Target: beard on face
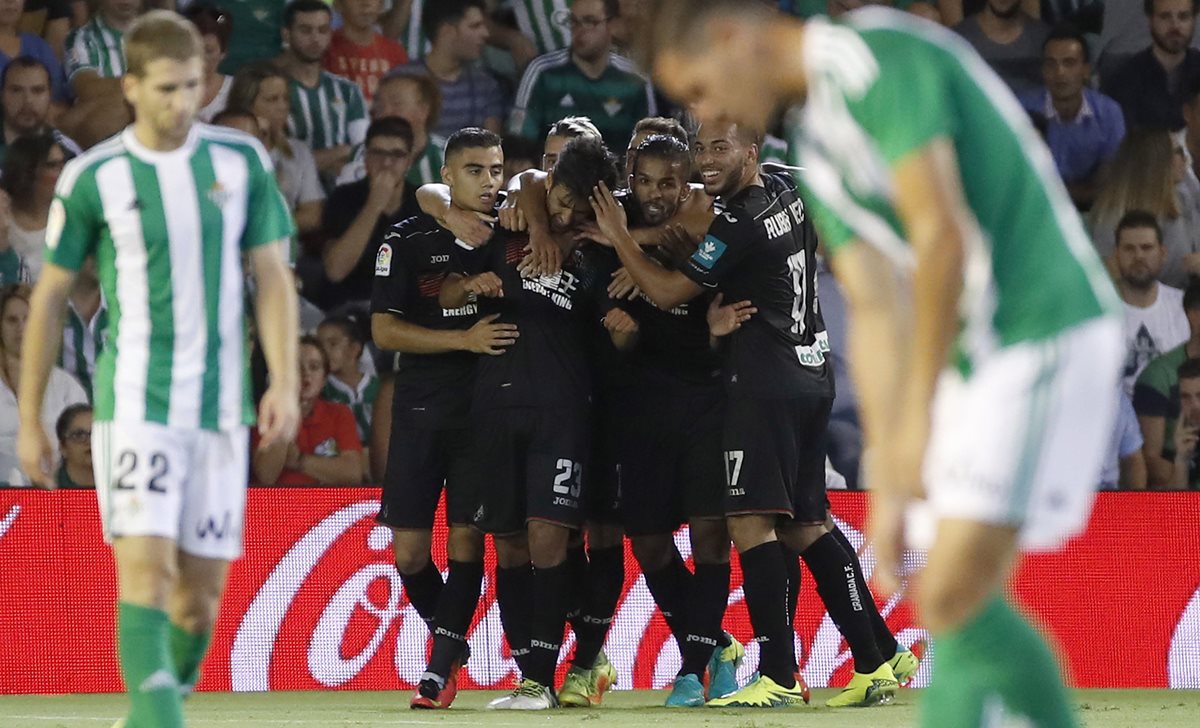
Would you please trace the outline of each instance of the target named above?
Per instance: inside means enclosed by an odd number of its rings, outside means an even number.
[[[1156,33],[1152,31],[1151,34],[1154,45],[1169,53],[1177,53],[1181,52],[1186,48],[1189,38],[1182,33],[1171,31],[1165,34]]]
[[[1137,290],[1145,290],[1151,287],[1155,284],[1157,276],[1151,271],[1150,267],[1143,263],[1136,263],[1128,269],[1121,269],[1120,274],[1122,279],[1128,286]]]
[[[1021,12],[1020,2],[1016,0],[1012,0],[1006,4],[1006,0],[988,0],[988,8],[996,17],[1007,20],[1017,17]]]

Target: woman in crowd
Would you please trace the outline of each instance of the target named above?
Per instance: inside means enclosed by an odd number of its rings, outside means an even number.
[[[234,77],[227,107],[231,111],[251,113],[259,119],[261,129],[274,162],[280,188],[294,215],[299,232],[303,234],[317,230],[320,226],[325,195],[311,150],[305,145],[287,135],[287,124],[290,106],[288,80],[283,71],[270,62],[255,62],[242,67]]]
[[[20,472],[16,452],[16,441],[18,429],[18,397],[21,355],[31,291],[26,285],[16,285],[0,290],[0,484],[27,485],[28,479]],[[80,384],[64,370],[56,367],[51,371],[43,404],[42,425],[48,433],[53,431],[62,412],[71,404],[87,404],[87,396]]]
[[[356,485],[362,481],[364,466],[361,443],[353,414],[348,407],[320,399],[329,373],[328,359],[319,341],[310,335],[301,338],[299,351],[301,424],[296,439],[290,443],[280,443],[264,448],[258,447],[257,431],[253,433],[252,454],[253,482],[266,485],[312,485],[321,484]]]
[[[1181,288],[1186,286],[1188,276],[1200,274],[1200,234],[1195,213],[1181,203],[1178,188],[1186,173],[1186,159],[1181,141],[1177,141],[1165,130],[1139,130],[1130,131],[1113,160],[1106,180],[1101,188],[1089,218],[1092,236],[1098,252],[1110,262],[1115,246],[1115,228],[1122,216],[1129,210],[1146,210],[1155,215],[1161,227],[1167,255],[1160,279],[1163,283]]]
[[[61,463],[56,476],[57,485],[61,488],[94,488],[95,483],[92,459],[91,433],[93,418],[92,408],[85,404],[76,404],[65,408],[56,423],[56,433],[62,455]]]
[[[229,40],[233,30],[231,17],[212,5],[200,3],[190,6],[181,14],[194,24],[201,35],[204,46],[204,94],[202,100],[202,107],[198,115],[199,120],[211,124],[214,116],[226,107],[233,81],[232,77],[219,73],[218,68],[225,58],[227,53]]]
[[[9,199],[8,216],[0,222],[0,236],[7,236],[7,243],[23,260],[29,271],[29,279],[35,282],[41,270],[46,226],[55,187],[64,164],[70,155],[49,131],[17,138],[9,147],[4,161],[1,186]]]

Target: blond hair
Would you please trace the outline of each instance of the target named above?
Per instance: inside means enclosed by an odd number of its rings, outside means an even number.
[[[143,78],[149,63],[164,58],[181,62],[203,57],[203,41],[195,26],[178,14],[165,10],[152,10],[136,18],[123,37],[123,42],[127,74]]]
[[[1093,221],[1098,224],[1114,225],[1128,210],[1145,210],[1160,221],[1177,218],[1181,212],[1173,172],[1175,142],[1167,130],[1149,129],[1135,129],[1128,134],[1116,154],[1092,210]]]

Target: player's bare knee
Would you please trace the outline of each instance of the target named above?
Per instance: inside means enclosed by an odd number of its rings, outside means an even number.
[[[777,532],[780,538],[789,548],[797,553],[803,553],[814,543],[828,532],[826,524],[793,524],[780,528]]]
[[[709,564],[721,564],[728,563],[730,559],[730,536],[724,519],[692,519],[689,530],[693,558],[696,563]]]
[[[451,526],[448,537],[447,550],[449,558],[454,561],[465,562],[482,562],[484,554],[484,536],[480,531],[468,526]]]
[[[670,534],[660,534],[656,535],[631,537],[630,541],[633,553],[639,565],[643,572],[657,572],[667,567],[671,561],[676,548]]]
[[[393,554],[396,567],[401,574],[411,575],[420,572],[430,561],[431,535],[428,531],[393,529]]]
[[[119,598],[122,602],[166,610],[179,576],[174,541],[159,537],[136,536],[115,538],[113,546],[117,568]]]
[[[572,531],[562,525],[536,520],[530,520],[527,526],[530,559],[536,568],[551,568],[563,562],[566,557],[567,543]]]
[[[589,523],[587,527],[587,543],[589,549],[604,549],[622,546],[624,534],[623,528],[619,525],[611,524]]]
[[[752,514],[746,515],[731,516],[726,519],[729,534],[739,553],[743,553],[768,542],[776,540],[774,516]]]
[[[524,532],[519,534],[494,536],[494,541],[497,557],[497,563],[500,568],[508,569],[517,568],[530,563],[530,553],[527,536]]]

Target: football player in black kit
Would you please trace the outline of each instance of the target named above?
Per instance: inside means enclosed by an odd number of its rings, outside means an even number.
[[[477,252],[456,251],[462,275],[452,275],[441,288],[441,305],[452,310],[477,300],[483,313],[500,315],[499,321],[517,325],[521,337],[501,356],[480,359],[473,393],[471,451],[467,479],[480,501],[474,525],[495,537],[498,557],[527,552],[532,562],[532,573],[507,576],[511,584],[517,578],[516,597],[500,598],[505,632],[524,678],[514,692],[489,704],[492,709],[538,710],[557,706],[553,678],[569,605],[570,575],[566,560],[568,538],[582,523],[591,424],[589,406],[592,390],[587,344],[592,331],[603,324],[617,349],[629,348],[636,335],[636,323],[609,299],[606,288],[616,263],[612,255],[598,246],[565,242],[561,270],[554,274],[523,278],[520,269],[528,241],[527,235],[499,231]],[[593,185],[616,183],[615,161],[598,139],[578,138],[566,144],[551,174],[551,190],[560,190],[566,204],[584,209]]]
[[[615,245],[622,263],[642,291],[661,309],[670,310],[712,288],[744,307],[723,306],[712,314],[712,334],[719,334],[726,396],[723,444],[726,472],[725,510],[729,532],[739,553],[744,574],[743,588],[760,653],[759,677],[736,693],[708,701],[712,707],[773,707],[807,702],[807,689],[798,677],[787,591],[798,586],[798,573],[788,576],[789,549],[800,554],[815,578],[819,595],[852,649],[856,673],[868,679],[875,699],[884,699],[898,688],[891,666],[881,656],[866,603],[871,600],[853,556],[826,526],[825,462],[827,422],[834,388],[825,357],[829,345],[814,289],[817,239],[789,176],[758,172],[758,135],[734,125],[706,124],[697,132],[696,159],[706,191],[725,203],[695,252],[679,271],[668,270],[647,257],[628,233],[625,212],[606,187],[598,189],[592,201],[601,230]],[[746,318],[746,301],[758,311]]]
[[[398,223],[386,235],[377,254],[372,302],[372,335],[379,348],[402,353],[395,379],[392,432],[378,520],[392,529],[396,564],[410,601],[434,633],[434,648],[429,665],[410,704],[414,708],[447,708],[456,694],[456,673],[465,655],[465,635],[478,602],[482,576],[483,536],[470,526],[476,503],[460,477],[462,460],[466,456],[465,435],[477,355],[499,356],[518,339],[516,325],[496,321],[497,315],[480,318],[473,303],[447,310],[437,300],[455,245],[455,236],[422,213]],[[483,213],[492,212],[503,183],[503,160],[500,137],[484,129],[466,128],[448,138],[442,173],[458,206]],[[449,573],[445,584],[430,556],[432,522],[444,482],[447,499]]]
[[[745,650],[720,628],[729,595],[730,543],[724,520],[725,479],[721,443],[724,393],[720,376],[720,357],[711,346],[706,315],[710,296],[702,296],[664,311],[640,294],[629,303],[631,315],[639,323],[639,337],[628,366],[628,386],[622,391],[619,457],[622,522],[650,590],[674,634],[684,662],[665,704],[670,707],[704,706],[706,698],[704,678],[708,671],[708,695],[717,697],[737,690],[736,672]],[[629,153],[629,191],[616,195],[625,208],[631,229],[653,228],[668,223],[693,196],[706,196],[688,186],[692,166],[691,151],[686,143],[672,136],[651,134]],[[695,573],[688,570],[674,542],[673,533],[686,521],[689,527]],[[667,267],[677,269],[687,257],[675,258],[663,248],[644,249]],[[737,310],[749,316],[754,310],[745,305]]]

